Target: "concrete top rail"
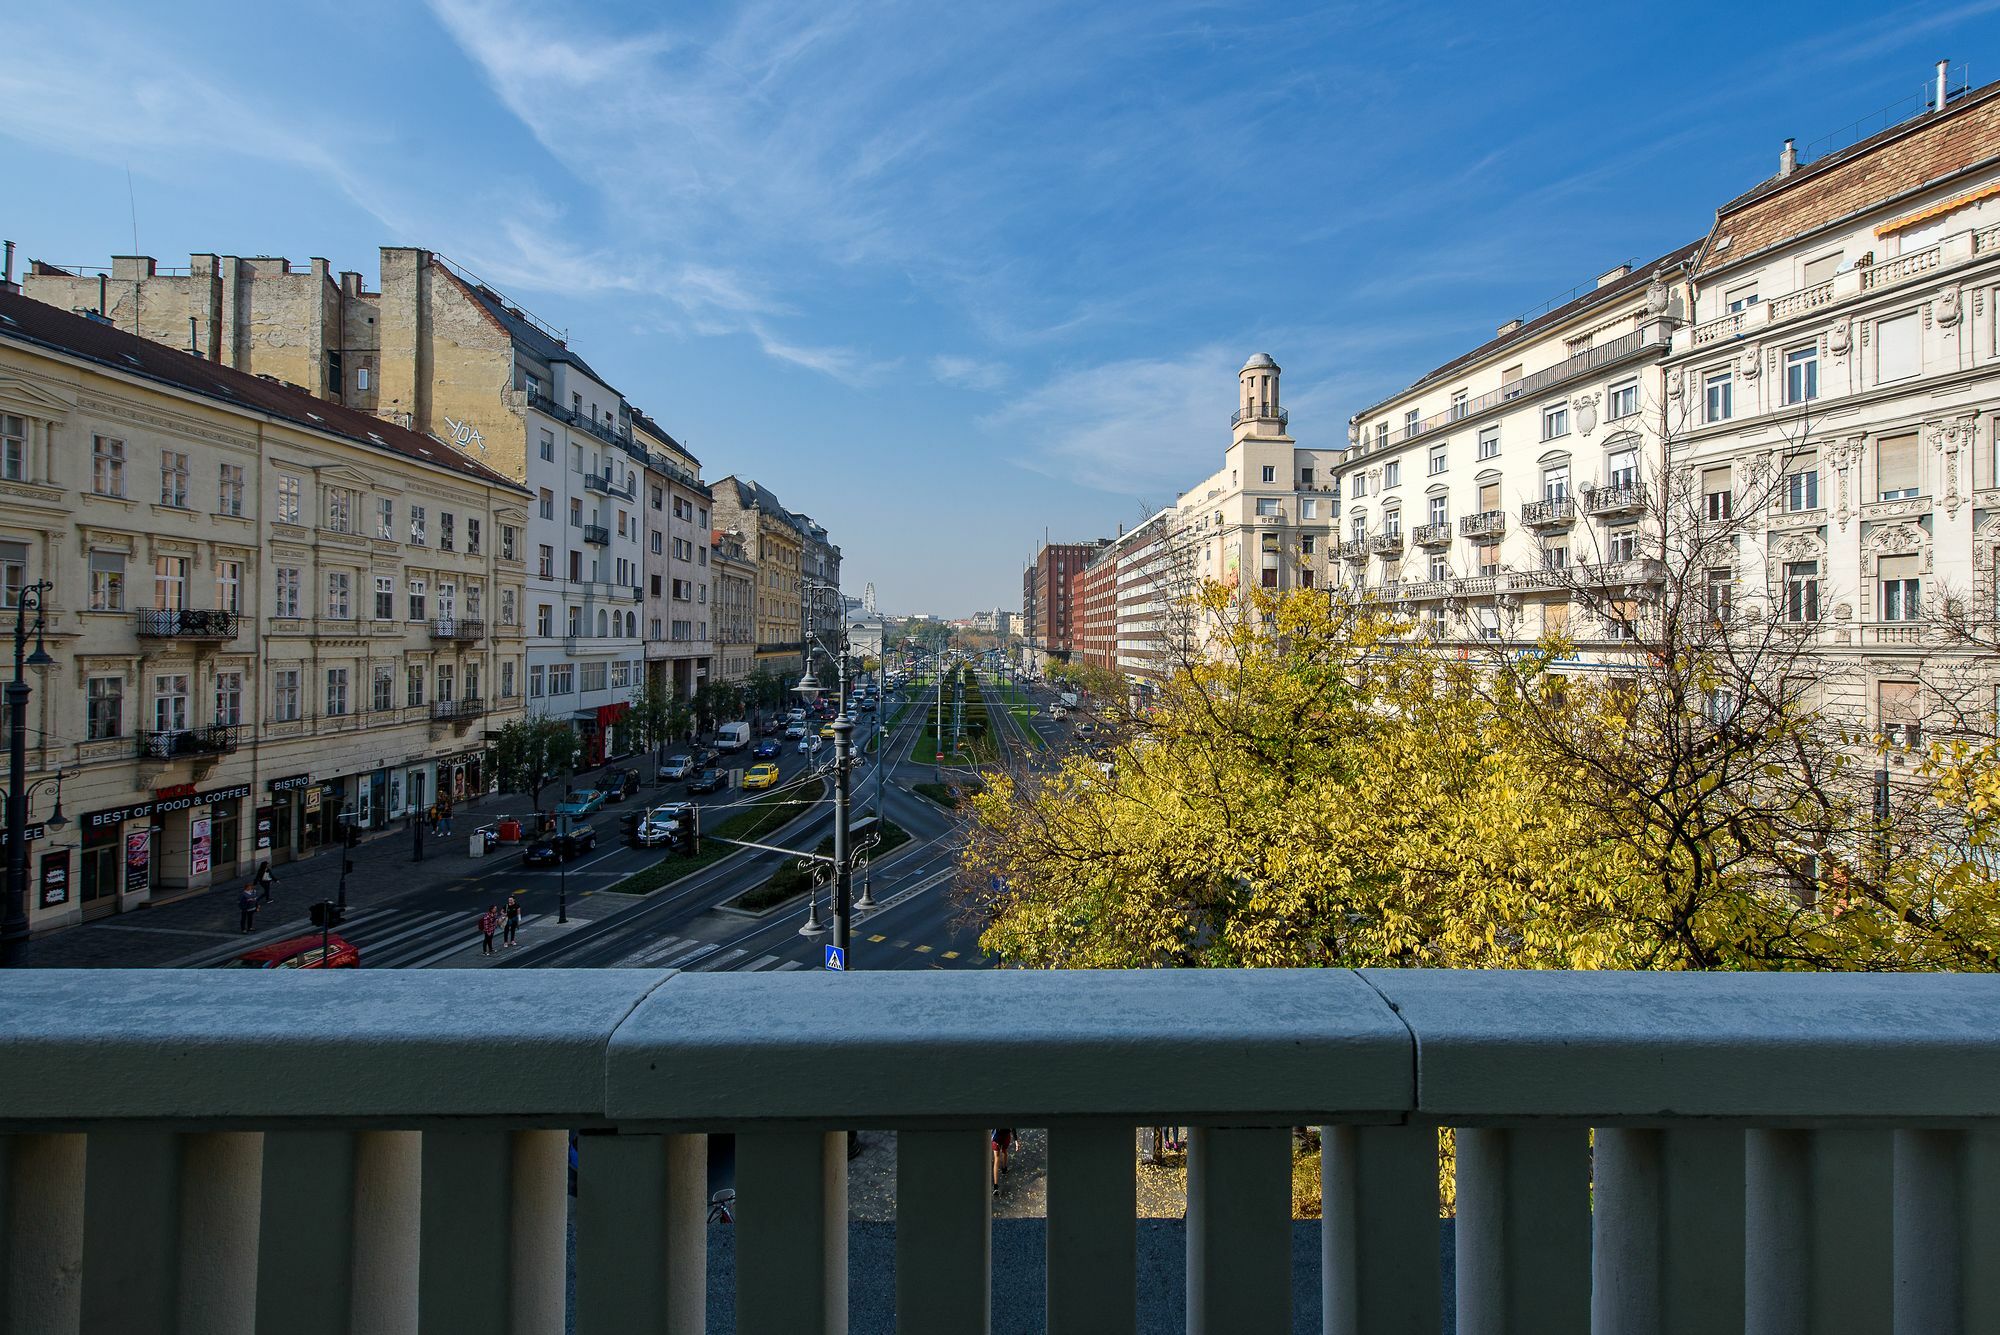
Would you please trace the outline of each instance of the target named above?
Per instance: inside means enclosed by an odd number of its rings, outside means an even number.
[[[0,979],[0,1131],[94,1125],[414,1125],[446,1119],[502,1126],[914,1126],[1082,1118],[1280,1125],[1320,1121],[1511,1122],[1539,1118],[1657,1125],[1707,1117],[1760,1125],[1872,1121],[1950,1125],[2000,1116],[2000,976],[1779,975],[1337,970],[787,974],[685,974],[644,970],[364,971],[357,973],[26,970]]]

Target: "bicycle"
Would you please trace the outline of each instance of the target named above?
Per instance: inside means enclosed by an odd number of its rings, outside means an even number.
[[[708,1224],[733,1224],[733,1210],[737,1194],[734,1189],[724,1189],[714,1192],[710,1198],[707,1219]]]

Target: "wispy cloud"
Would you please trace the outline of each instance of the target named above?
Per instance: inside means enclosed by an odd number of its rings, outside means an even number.
[[[1009,368],[1002,363],[966,356],[939,354],[930,359],[930,368],[935,378],[944,384],[989,393],[1003,388],[1010,378]]]

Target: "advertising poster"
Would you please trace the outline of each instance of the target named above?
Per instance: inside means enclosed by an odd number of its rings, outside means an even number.
[[[52,907],[67,903],[70,897],[69,880],[70,850],[64,849],[43,854],[40,884],[41,907]]]
[[[211,861],[211,819],[208,815],[190,819],[190,876],[200,876],[209,872]]]
[[[273,809],[269,807],[259,807],[256,814],[256,835],[255,846],[258,853],[267,854],[272,847]]]
[[[150,876],[151,829],[130,830],[126,834],[126,865],[125,894],[145,893],[149,888]]]

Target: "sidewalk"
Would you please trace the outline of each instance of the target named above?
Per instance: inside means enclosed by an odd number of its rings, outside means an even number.
[[[252,933],[239,933],[239,896],[248,872],[166,905],[149,905],[31,940],[26,950],[29,967],[162,967],[233,941],[245,948],[313,931],[308,916],[311,902],[336,899],[341,872],[340,848],[327,846],[307,858],[273,867],[274,898],[260,909]],[[412,861],[414,839],[406,820],[364,838],[351,853],[353,868],[347,879],[349,909],[377,908],[429,891],[457,885],[491,868],[490,856],[476,859],[467,852],[474,830],[503,813],[518,815],[531,809],[529,800],[520,794],[497,794],[459,805],[453,812],[453,836],[440,838],[425,830],[423,862]]]

